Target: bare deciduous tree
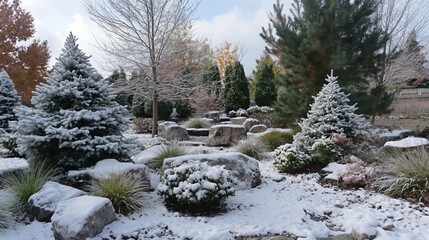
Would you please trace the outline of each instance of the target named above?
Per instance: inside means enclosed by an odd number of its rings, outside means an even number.
[[[389,83],[394,85],[398,85],[399,75],[403,76],[412,77],[418,74],[415,70],[421,56],[415,51],[400,51],[407,48],[407,39],[411,34],[415,34],[419,35],[428,29],[429,13],[429,7],[425,4],[426,0],[379,0],[378,9],[376,15],[379,25],[389,39],[384,46],[383,51],[385,58],[381,67],[381,73],[374,83],[375,87]],[[407,80],[406,78],[401,81]]]
[[[189,90],[189,77],[183,77],[184,70],[180,65],[184,63],[177,56],[185,56],[189,49],[181,49],[173,44],[174,35],[179,29],[187,27],[191,20],[191,17],[199,3],[192,0],[85,0],[85,7],[91,19],[96,22],[106,35],[105,39],[97,39],[100,48],[109,55],[112,64],[130,70],[136,70],[141,73],[138,81],[122,83],[123,92],[131,92],[139,98],[150,98],[153,103],[153,122],[152,135],[157,135],[158,109],[157,101],[163,98],[171,100],[175,96],[179,98],[179,94]]]

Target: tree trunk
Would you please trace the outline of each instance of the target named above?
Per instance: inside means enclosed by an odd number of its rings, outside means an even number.
[[[152,110],[153,114],[152,129],[152,137],[156,136],[158,133],[158,96],[156,90],[155,92],[152,99],[153,103]]]
[[[152,67],[152,73],[154,84],[155,82],[155,87],[152,99],[153,103],[152,108],[153,117],[152,126],[152,137],[156,136],[158,133],[158,96],[156,82],[157,84],[157,71],[156,67]]]

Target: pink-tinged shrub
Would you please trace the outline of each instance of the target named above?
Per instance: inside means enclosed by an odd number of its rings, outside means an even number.
[[[341,185],[347,187],[364,187],[371,183],[375,180],[375,171],[373,167],[369,166],[364,162],[360,159],[355,156],[351,155],[350,158],[350,163],[347,163],[344,170],[338,173],[338,177]]]

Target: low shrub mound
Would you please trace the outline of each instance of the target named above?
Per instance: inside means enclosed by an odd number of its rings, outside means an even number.
[[[146,133],[151,133],[152,129],[152,120],[153,119],[149,118],[136,117],[133,121],[134,125],[134,129],[135,133],[139,134]]]
[[[159,169],[163,166],[164,159],[174,157],[182,156],[187,154],[187,150],[182,146],[178,145],[178,143],[177,142],[173,142],[173,143],[169,145],[165,145],[161,146],[155,154],[155,156],[152,160],[148,162],[147,166],[153,169]]]
[[[194,128],[198,129],[205,128],[210,128],[211,126],[211,125],[208,121],[201,118],[191,118],[185,123],[185,127],[188,128]]]
[[[235,150],[255,159],[260,160],[264,158],[264,153],[268,151],[268,149],[267,145],[263,142],[259,140],[252,140],[249,139],[245,140],[240,140],[234,147]]]
[[[417,201],[422,201],[429,204],[429,154],[427,150],[423,148],[419,148],[410,151],[393,153],[384,160],[383,167],[384,173],[374,184],[379,191],[391,196],[408,199],[413,199]]]
[[[120,214],[127,215],[133,212],[142,208],[143,206],[142,200],[143,196],[144,186],[140,179],[133,178],[132,174],[112,174],[114,175],[93,180],[89,190],[93,195],[110,199],[116,212]]]
[[[259,138],[260,141],[264,143],[268,146],[269,150],[273,151],[280,146],[285,144],[289,144],[292,143],[293,139],[293,134],[289,132],[279,131],[272,131],[270,132],[265,134]]]
[[[186,162],[177,167],[165,170],[158,188],[159,194],[165,198],[167,202],[177,205],[185,209],[197,209],[217,206],[228,197],[235,194],[235,189],[232,187],[236,180],[229,171],[224,168],[224,166],[210,166],[206,163],[192,162]]]

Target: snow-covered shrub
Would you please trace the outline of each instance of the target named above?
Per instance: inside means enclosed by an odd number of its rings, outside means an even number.
[[[8,150],[7,156],[10,157],[18,157],[22,156],[17,152],[17,146],[18,148],[17,141],[17,135],[14,133],[8,133],[4,132],[3,135],[0,131],[0,144],[2,144],[4,148]]]
[[[253,114],[260,113],[266,113],[264,114],[272,113],[274,111],[273,108],[272,108],[268,106],[261,106],[263,107],[256,106],[252,106],[247,109],[247,113],[251,115]]]
[[[344,134],[346,138],[353,139],[358,130],[365,130],[367,126],[362,116],[354,113],[358,109],[353,105],[349,105],[348,95],[342,91],[335,77],[329,75],[324,86],[314,99],[314,103],[310,105],[310,109],[307,114],[307,118],[302,120],[300,124],[301,131],[294,136],[293,146],[285,148],[277,149],[279,153],[275,155],[274,161],[276,162],[276,166],[282,166],[281,162],[286,160],[288,167],[296,158],[298,162],[292,166],[298,166],[310,164],[313,159],[309,158],[297,157],[311,155],[312,148],[316,141],[323,137],[330,138],[333,133]],[[281,149],[288,151],[283,154],[280,153]],[[286,170],[282,167],[282,171]]]
[[[151,133],[152,127],[152,119],[150,118],[135,117],[133,121],[134,125],[134,132],[139,134],[144,133]]]
[[[39,191],[47,181],[55,175],[55,169],[43,162],[38,164],[32,163],[27,171],[21,171],[6,173],[0,181],[5,185],[3,186],[9,187],[12,193],[15,197],[15,202],[13,207],[15,211],[20,212],[25,211],[27,204],[28,200],[30,196]]]
[[[182,146],[177,143],[179,142],[173,142],[172,144],[168,145],[164,145],[158,148],[153,159],[147,163],[148,167],[149,167],[153,169],[159,169],[163,166],[164,159],[174,157],[182,156],[187,154],[187,150]]]
[[[43,83],[37,86],[31,101],[35,108],[21,107],[16,108],[18,117],[18,123],[16,127],[19,136],[18,140],[19,152],[23,153],[30,161],[37,161],[42,156],[65,170],[75,169],[94,165],[100,160],[108,158],[123,160],[129,158],[130,150],[134,145],[125,140],[121,134],[129,125],[126,108],[115,102],[114,90],[90,64],[89,59],[79,48],[76,37],[70,34],[67,38],[61,54],[53,68],[51,75],[47,77],[47,83]]]
[[[369,166],[360,159],[355,156],[351,155],[350,158],[350,163],[347,163],[343,171],[338,173],[338,177],[340,184],[346,187],[363,187],[367,185],[372,183],[375,179],[375,171],[373,167]]]
[[[192,118],[187,121],[186,120],[185,124],[184,124],[186,128],[198,128],[196,129],[203,128],[210,128],[211,126],[211,124],[206,120],[202,118]]]
[[[0,231],[7,228],[12,225],[15,220],[12,210],[13,206],[14,198],[15,198],[13,194],[8,190],[10,189],[0,189]]]
[[[249,107],[247,110],[249,117],[254,118],[258,120],[262,123],[268,126],[271,126],[273,117],[272,115],[273,111],[273,109],[267,106],[261,106],[263,107],[255,106],[251,106],[253,107]]]
[[[9,126],[9,121],[16,121],[17,119],[14,112],[14,108],[20,105],[20,98],[18,95],[14,85],[12,81],[6,72],[6,71],[0,69],[0,128],[1,128],[8,132],[10,131]]]
[[[410,198],[419,201],[429,202],[429,152],[424,148],[418,148],[410,151],[400,152],[396,152],[387,157],[382,164],[382,176],[375,181],[374,186],[380,191],[393,197],[398,197],[407,199]]]
[[[342,150],[339,145],[336,144],[331,138],[327,138],[324,136],[321,138],[316,140],[312,146],[310,151],[311,157],[313,160],[319,162],[323,164],[326,164],[330,162],[338,161],[343,155]]]
[[[205,207],[217,205],[226,198],[235,194],[235,190],[232,185],[237,181],[228,170],[226,170],[224,166],[210,166],[206,163],[194,162],[190,161],[170,169],[165,170],[158,188],[159,194],[164,197],[167,201],[178,204],[184,207]]]
[[[277,170],[281,172],[285,172],[292,173],[298,171],[307,165],[310,161],[310,156],[303,152],[299,150],[292,144],[286,144],[277,148],[274,152],[274,158],[273,163]]]
[[[141,179],[136,178],[131,174],[112,174],[112,175],[95,179],[92,182],[89,188],[90,191],[93,195],[110,199],[114,208],[116,212],[120,214],[127,215],[143,207],[142,199],[143,197],[144,186],[142,183]]]
[[[280,146],[285,144],[289,144],[292,143],[293,139],[293,135],[291,132],[281,131],[272,131],[265,134],[258,139],[262,142],[263,142],[268,145],[269,149],[273,151]]]
[[[260,160],[264,158],[264,152],[265,154],[268,150],[268,149],[267,145],[263,142],[259,140],[249,139],[244,139],[246,140],[241,140],[236,144],[235,144],[233,148],[238,152],[240,152],[250,157]]]
[[[247,110],[240,108],[237,111],[233,110],[229,111],[228,114],[229,117],[248,117],[248,115]]]

